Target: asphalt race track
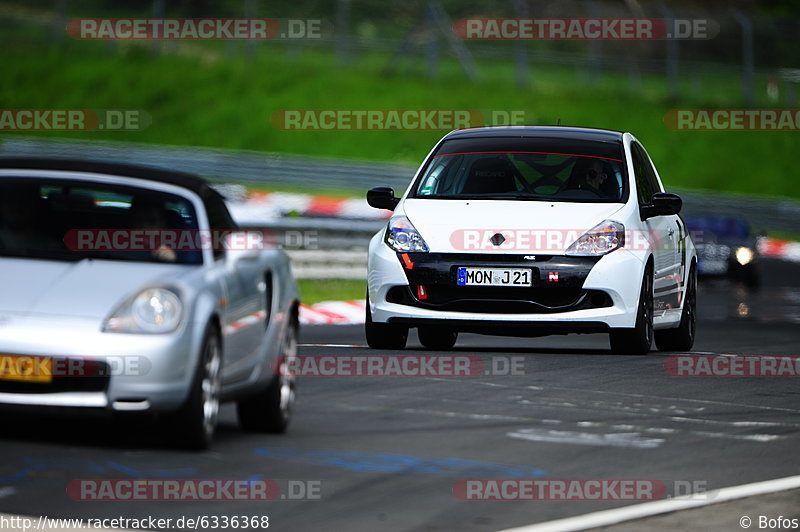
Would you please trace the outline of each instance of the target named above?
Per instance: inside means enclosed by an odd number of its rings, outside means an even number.
[[[657,479],[673,494],[679,484],[715,489],[798,474],[799,381],[790,377],[674,377],[663,366],[670,354],[654,352],[645,358],[611,355],[606,336],[595,335],[520,339],[463,335],[452,354],[480,356],[485,368],[501,370],[516,362],[522,374],[460,377],[306,377],[300,381],[297,409],[288,434],[280,436],[248,434],[237,429],[234,407],[224,406],[220,431],[212,452],[187,453],[163,445],[149,425],[104,420],[22,415],[3,415],[0,472],[0,512],[49,517],[173,517],[269,515],[270,530],[494,530],[551,520],[627,505],[633,501],[462,501],[452,491],[460,479],[483,478],[592,479]],[[693,353],[713,354],[798,355],[800,332],[800,267],[786,262],[763,261],[763,287],[755,292],[723,282],[701,282],[698,336]],[[274,479],[285,497],[269,501],[79,501],[68,496],[66,486],[75,479],[134,479]],[[302,332],[301,355],[390,355],[365,348],[362,328],[357,326],[307,326]],[[736,507],[721,505],[717,526],[740,530]],[[446,354],[422,349],[413,334],[403,354]],[[304,489],[319,487],[318,499],[290,500]],[[796,514],[800,501],[794,493],[789,500]]]

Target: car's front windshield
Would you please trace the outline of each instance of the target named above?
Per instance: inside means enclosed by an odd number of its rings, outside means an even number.
[[[581,141],[557,139],[522,138],[483,138],[479,139],[460,139],[445,141],[431,157],[412,194],[416,198],[463,199],[514,199],[573,202],[624,202],[627,191],[621,144],[616,142]]]
[[[197,234],[198,225],[194,207],[188,199],[177,195],[143,188],[74,180],[46,178],[10,178],[0,178],[0,256],[38,258],[75,261],[87,258],[185,264],[202,264],[202,254],[197,246],[187,244],[186,240]]]

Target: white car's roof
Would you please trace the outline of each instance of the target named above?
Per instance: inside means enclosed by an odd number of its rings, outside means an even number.
[[[489,126],[456,130],[446,135],[444,139],[452,139],[498,137],[506,137],[510,136],[521,137],[561,138],[574,140],[611,141],[622,141],[624,133],[619,131],[568,126]]]

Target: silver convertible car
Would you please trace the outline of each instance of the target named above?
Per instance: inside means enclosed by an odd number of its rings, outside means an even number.
[[[240,426],[249,431],[284,432],[289,421],[295,393],[295,380],[285,369],[296,355],[299,298],[286,253],[259,241],[257,233],[242,233],[232,220],[221,196],[201,178],[183,173],[128,165],[62,160],[0,159],[0,409],[59,408],[81,411],[103,411],[117,415],[148,414],[173,432],[185,447],[202,449],[208,447],[215,432],[220,401],[236,401]]]

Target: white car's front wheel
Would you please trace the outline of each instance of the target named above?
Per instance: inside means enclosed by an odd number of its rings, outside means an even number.
[[[453,348],[457,340],[458,333],[452,330],[432,327],[420,327],[418,330],[418,337],[423,346],[430,349],[434,349],[445,350]]]
[[[648,265],[644,272],[639,300],[635,328],[618,328],[610,330],[610,342],[612,352],[621,354],[644,355],[650,351],[654,335],[653,319],[654,311],[653,275],[652,266]]]
[[[388,349],[397,350],[404,349],[406,345],[408,336],[408,328],[391,324],[373,322],[370,309],[369,296],[367,296],[366,303],[365,328],[365,333],[368,346],[373,349]]]

